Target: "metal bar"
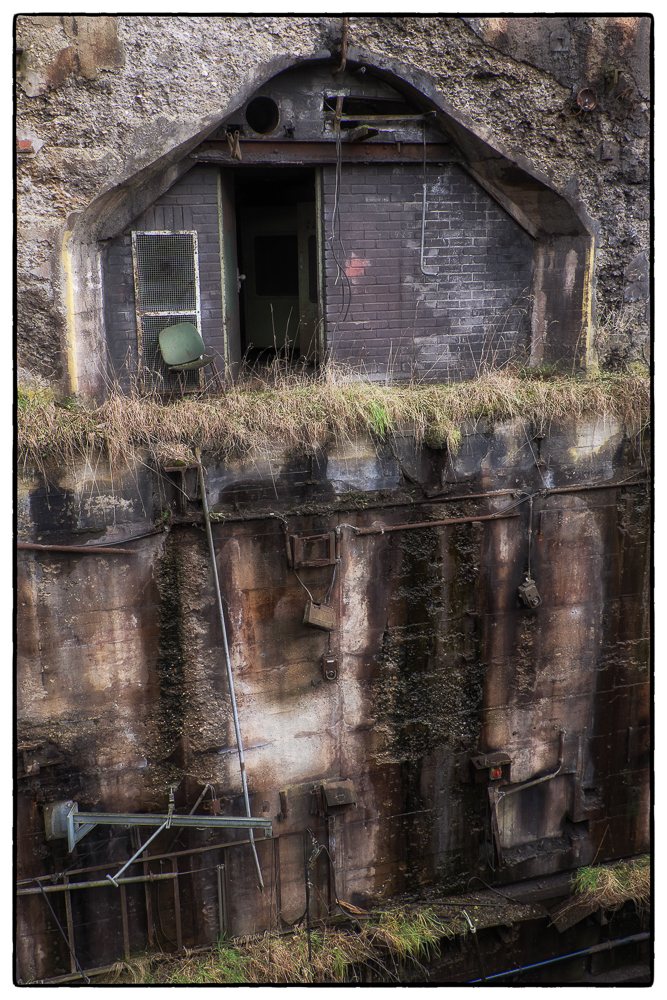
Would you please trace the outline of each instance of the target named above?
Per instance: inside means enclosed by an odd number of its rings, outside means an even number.
[[[282,164],[337,163],[336,144],[333,139],[328,141],[272,140],[244,140],[243,165],[256,165],[274,162]],[[399,152],[396,143],[371,139],[362,142],[348,141],[342,144],[342,160],[347,163],[362,162],[411,162],[421,165],[423,161],[423,146],[421,142],[403,142]],[[232,157],[225,143],[214,140],[208,140],[189,156],[191,160],[202,162],[222,162],[230,166],[240,165]],[[427,163],[460,163],[460,157],[451,144],[427,143],[426,158]]]
[[[228,919],[227,914],[227,905],[225,875],[225,865],[224,863],[217,866],[218,905],[220,938],[224,938],[227,934]]]
[[[70,944],[71,942],[70,953],[70,960],[71,972],[77,972],[77,962],[75,957],[74,942],[74,935],[71,900],[71,894],[69,890],[67,874],[65,876],[65,899],[66,911],[67,933]]]
[[[115,877],[109,874],[106,876],[109,881],[117,887],[119,886],[117,880],[122,874],[139,856],[144,850],[162,831],[170,826],[170,816],[135,853],[120,869]]]
[[[332,71],[332,75],[338,75],[343,73],[346,67],[349,20],[349,16],[344,16],[343,18],[341,52],[341,65],[336,69]]]
[[[226,668],[236,735],[246,813],[250,817],[250,807],[241,733],[236,702],[233,677],[218,575],[216,558],[208,507],[204,475],[200,451],[198,446],[195,450],[195,455],[199,464],[199,475],[202,501],[211,560],[224,647]],[[247,829],[259,882],[260,891],[264,890],[264,885],[253,834],[253,828],[249,825]]]
[[[93,880],[84,882],[70,883],[67,885],[59,885],[41,886],[41,888],[33,888],[17,889],[16,896],[25,896],[43,893],[52,893],[70,891],[77,889],[104,888],[109,888],[111,884],[107,879],[102,880]],[[134,883],[149,882],[171,879],[175,876],[171,874],[159,874],[149,873],[148,876],[137,876],[127,877],[119,880],[119,885]]]
[[[60,932],[68,947],[70,953],[76,966],[76,968],[87,982],[89,981],[86,975],[83,971],[74,951],[72,944],[62,927],[48,898],[40,881],[36,878],[35,880],[44,896],[45,901],[53,917]]]
[[[126,887],[121,884],[120,889],[121,915],[122,919],[123,941],[124,955],[125,961],[129,961],[130,956],[129,928],[127,906]]]
[[[170,860],[174,857],[181,857],[187,855],[202,853],[219,850],[226,850],[227,848],[245,846],[249,845],[249,840],[245,839],[207,845],[202,847],[193,848],[153,855],[149,858],[153,862],[163,860]],[[108,867],[108,862],[79,869],[69,869],[69,875],[83,875],[87,873],[103,870]],[[34,879],[20,879],[16,884],[22,884],[34,881]],[[151,875],[150,881],[157,878],[157,875]],[[55,878],[63,873],[56,873],[53,877]]]
[[[155,930],[153,912],[153,906],[152,893],[149,882],[149,874],[148,855],[144,854],[143,860],[144,884],[145,903],[146,907],[147,931],[149,946],[153,950],[155,946]]]
[[[455,518],[424,522],[399,524],[380,527],[375,527],[359,528],[351,526],[357,535],[382,534],[393,531],[423,528],[484,521],[497,520],[503,518],[512,518],[519,517],[519,514],[512,514],[500,512],[496,514],[471,516],[463,518]],[[341,525],[338,530],[346,525]]]
[[[497,788],[497,802],[506,796],[552,779],[560,774],[563,766],[564,756],[564,738],[566,734],[566,730],[561,730],[559,736],[559,754],[557,764],[557,769],[553,772],[517,785],[506,788]]]
[[[133,555],[137,554],[135,550],[120,548],[93,546],[73,546],[49,544],[26,543],[18,542],[17,549],[28,550],[69,552],[83,554],[89,553],[100,554],[129,554]]]
[[[172,861],[172,870],[174,877],[173,883],[174,885],[174,905],[177,945],[177,951],[181,953],[183,949],[182,930],[180,907],[180,895],[178,879],[178,865],[177,860],[175,857]]]
[[[651,932],[641,932],[627,937],[604,942],[576,952],[570,953],[536,963],[499,973],[486,976],[486,981],[497,979],[527,971],[536,968],[568,959],[594,954],[632,943],[637,943],[651,939]],[[469,983],[477,983],[482,980],[474,980]]]
[[[172,815],[171,820],[171,827],[187,827],[199,829],[213,828],[248,829],[259,829],[271,834],[272,823],[270,819],[255,818],[211,816]],[[73,816],[76,826],[81,819],[80,825],[106,825],[127,827],[132,826],[161,826],[170,818],[165,814],[127,814],[75,812]]]

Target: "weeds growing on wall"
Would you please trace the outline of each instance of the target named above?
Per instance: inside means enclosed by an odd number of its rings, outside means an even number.
[[[344,929],[325,926],[312,931],[309,944],[307,931],[301,926],[288,934],[267,933],[261,936],[222,942],[213,950],[184,957],[146,956],[136,962],[120,963],[108,979],[116,983],[179,985],[195,985],[346,983],[360,982],[362,968],[366,969],[377,982],[400,982],[403,969],[409,964],[413,967],[437,952],[440,940],[445,937],[451,938],[462,928],[446,925],[429,909],[409,910],[398,908],[368,914]]]
[[[651,893],[651,860],[649,854],[642,857],[629,861],[586,867],[579,870],[574,883],[574,892],[577,903],[588,902],[608,910],[618,908],[630,900],[642,905],[649,902]]]
[[[368,433],[378,441],[408,427],[417,442],[455,451],[460,442],[462,424],[485,417],[494,422],[520,417],[541,434],[546,434],[553,419],[590,415],[623,420],[631,434],[648,424],[650,395],[648,375],[632,373],[609,373],[587,378],[570,378],[539,371],[517,369],[488,370],[472,381],[444,384],[364,382],[333,366],[326,366],[317,376],[285,373],[261,378],[254,376],[228,388],[226,395],[201,394],[167,402],[155,394],[125,393],[113,386],[105,401],[92,409],[72,399],[58,400],[44,383],[19,384],[17,430],[21,470],[73,467],[83,459],[95,465],[103,453],[114,467],[146,458],[161,465],[194,461],[194,445],[198,445],[208,460],[226,460],[273,446],[309,450]]]
[[[589,866],[579,869],[573,881],[571,894],[554,915],[560,919],[567,918],[570,913],[581,913],[582,907],[589,912],[600,909],[612,913],[631,901],[641,913],[647,908],[651,900],[651,858],[648,854],[632,860]]]

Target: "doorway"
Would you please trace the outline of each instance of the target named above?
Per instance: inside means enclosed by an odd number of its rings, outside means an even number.
[[[242,168],[234,171],[234,199],[236,218],[238,289],[239,302],[238,317],[241,354],[250,366],[265,365],[280,357],[289,362],[311,365],[317,360],[321,313],[320,242],[317,221],[316,174],[314,169],[290,168]]]

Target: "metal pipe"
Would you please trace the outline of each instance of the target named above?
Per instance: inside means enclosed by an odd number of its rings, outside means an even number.
[[[559,736],[559,753],[557,765],[557,769],[553,772],[518,785],[504,789],[500,788],[496,789],[496,801],[500,801],[503,797],[547,781],[553,779],[561,773],[564,759],[564,739],[567,731],[561,728]]]
[[[26,543],[18,542],[17,549],[28,550],[68,552],[82,554],[92,553],[97,554],[128,554],[135,555],[137,551],[122,548],[118,548],[95,546],[72,546],[49,544]]]
[[[373,527],[360,528],[350,525],[341,525],[336,529],[337,533],[342,527],[351,527],[357,535],[382,534],[393,531],[423,528],[429,528],[439,526],[486,521],[517,517],[520,515],[500,512],[496,514],[471,516],[462,518],[454,518],[430,521],[426,522],[408,523],[379,527],[371,526]]]
[[[111,884],[106,878],[77,883],[70,883],[59,885],[42,886],[41,891],[46,893],[65,892],[79,889],[100,888],[108,888]],[[148,875],[127,877],[117,880],[120,886],[132,883],[150,882],[169,879],[173,879],[174,875],[170,873],[162,874],[149,873]],[[31,888],[17,889],[16,896],[23,896],[39,894],[41,889]]]
[[[485,981],[501,978],[520,973],[536,968],[572,958],[593,954],[632,943],[638,943],[651,938],[650,932],[641,932],[627,937],[601,943],[582,950],[507,971],[485,977]],[[480,983],[483,980],[477,979],[467,983]]]
[[[108,881],[119,889],[119,884],[117,880],[128,867],[142,854],[144,850],[164,829],[168,829],[170,825],[171,817],[170,815],[165,822],[157,829],[145,843],[141,845],[134,855],[124,864],[115,877],[109,874],[106,877]]]
[[[96,825],[125,826],[162,826],[168,819],[172,827],[186,827],[200,829],[212,828],[253,829],[263,830],[270,836],[272,829],[272,820],[250,817],[207,816],[175,815],[147,813],[143,814],[123,813],[83,812],[73,811],[71,815],[76,832],[85,825],[91,824],[91,828]],[[183,851],[187,854],[193,851]]]
[[[195,450],[198,465],[199,477],[206,528],[211,560],[223,640],[227,676],[236,735],[242,782],[246,813],[247,818],[251,817],[242,740],[236,702],[233,677],[223,608],[218,575],[215,551],[208,508],[204,475],[200,451],[198,446]],[[264,890],[264,885],[260,866],[253,834],[253,829],[249,825],[248,833],[259,882],[260,891]]]

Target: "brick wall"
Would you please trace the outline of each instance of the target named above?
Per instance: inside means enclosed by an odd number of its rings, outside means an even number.
[[[335,168],[324,169],[326,314],[328,342],[335,358],[361,366],[371,377],[382,378],[390,368],[395,377],[471,377],[484,362],[501,363],[514,351],[526,349],[530,325],[529,299],[533,265],[533,240],[456,164],[427,166],[427,204],[424,247],[425,267],[439,269],[435,276],[425,276],[421,269],[423,170],[417,165],[343,165],[333,239],[332,222],[336,200]]]
[[[193,168],[149,209],[137,218],[122,235],[112,240],[107,248],[104,272],[105,321],[110,365],[123,384],[127,384],[129,372],[136,372],[138,361],[131,232],[136,231],[159,231],[166,230],[197,231],[198,246],[202,334],[206,347],[223,354],[222,309],[217,186],[217,168],[199,166]]]
[[[382,164],[343,165],[339,196],[336,201],[335,168],[324,168],[324,222],[327,340],[334,357],[358,367],[372,378],[383,378],[390,370],[396,378],[469,378],[485,363],[500,363],[527,347],[534,241],[456,164],[427,166],[427,206],[424,235],[424,265],[438,270],[436,275],[423,275],[421,267],[423,169],[419,166]],[[131,231],[194,230],[198,233],[202,329],[205,345],[223,355],[222,318],[216,168],[201,166],[194,168],[107,247],[105,270],[105,312],[109,357],[115,374],[137,371],[137,344],[131,240]],[[335,235],[332,239],[332,220],[337,203]]]

